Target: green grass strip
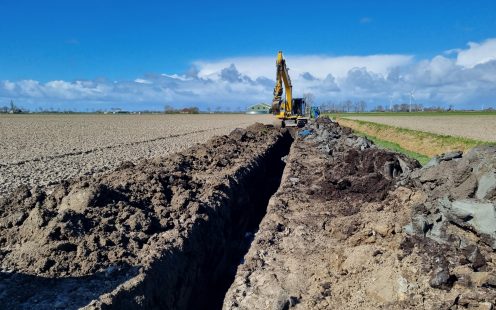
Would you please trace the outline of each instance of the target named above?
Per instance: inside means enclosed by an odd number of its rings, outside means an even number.
[[[445,135],[403,128],[387,125],[368,121],[348,119],[361,125],[367,126],[376,130],[390,129],[393,128],[396,132],[401,133],[412,136],[420,140],[430,139],[437,142],[441,145],[464,145],[467,149],[472,148],[478,145],[496,145],[496,143],[468,138],[456,136]]]
[[[442,112],[430,111],[425,112],[359,112],[361,113],[354,112],[332,113],[325,114],[331,117],[336,117],[359,116],[388,116],[392,117],[401,116],[416,116],[414,117],[423,116],[484,116],[496,116],[496,111],[446,111]]]

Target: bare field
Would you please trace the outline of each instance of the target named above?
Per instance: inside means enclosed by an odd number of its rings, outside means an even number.
[[[444,135],[456,136],[491,142],[496,142],[496,115],[458,116],[459,115],[450,116],[395,116],[345,116],[345,118],[372,122],[403,128],[428,132]]]
[[[114,168],[124,161],[136,161],[141,159],[162,156],[179,151],[197,143],[203,143],[212,136],[226,134],[238,127],[245,127],[256,122],[271,123],[271,115],[215,115],[4,115],[0,116],[0,195],[11,191],[21,184],[40,185],[52,183],[75,176],[103,172]]]

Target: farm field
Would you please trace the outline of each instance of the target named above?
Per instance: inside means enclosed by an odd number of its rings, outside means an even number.
[[[428,132],[443,135],[455,136],[490,142],[496,142],[496,114],[485,114],[470,115],[466,114],[444,115],[436,115],[432,114],[422,115],[418,113],[413,116],[408,116],[402,115],[398,116],[394,114],[375,116],[370,114],[365,116],[355,115],[341,115],[343,118],[378,123],[396,127]]]
[[[140,159],[162,156],[182,150],[196,143],[203,143],[212,136],[226,134],[238,127],[245,127],[256,122],[271,122],[271,116],[263,115],[203,115],[198,115],[0,115],[0,196],[22,184],[39,185],[51,184],[61,180],[81,175],[103,172],[119,166],[124,161],[136,161]]]

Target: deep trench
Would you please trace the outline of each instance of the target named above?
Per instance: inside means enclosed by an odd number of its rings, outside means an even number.
[[[107,309],[222,309],[224,297],[234,280],[238,266],[243,263],[243,257],[247,252],[265,214],[270,199],[280,186],[285,164],[282,158],[289,154],[293,139],[291,132],[287,130],[278,140],[268,147],[267,151],[250,161],[234,175],[229,177],[226,183],[218,188],[212,199],[206,203],[210,205],[205,211],[208,220],[196,220],[187,237],[180,246],[163,252],[144,275],[144,278],[128,289],[118,291],[112,299],[112,305]]]
[[[225,239],[221,241],[225,244],[219,255],[206,263],[203,269],[205,281],[200,281],[193,290],[188,309],[222,309],[224,297],[234,280],[238,266],[244,263],[243,258],[248,251],[261,222],[266,213],[267,207],[270,199],[279,188],[285,166],[284,158],[289,152],[293,139],[288,131],[280,141],[274,145],[273,149],[251,173],[246,174],[238,185],[232,187],[231,198],[228,202],[230,211],[230,218],[226,219],[224,235]]]

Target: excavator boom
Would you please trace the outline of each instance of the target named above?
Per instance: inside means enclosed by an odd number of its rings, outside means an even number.
[[[292,98],[292,85],[285,59],[284,58],[282,52],[279,50],[276,61],[276,84],[274,88],[274,96],[272,104],[272,111],[275,116],[284,123],[287,120],[293,120],[297,123],[306,123],[307,119],[303,116],[305,101],[301,98]],[[285,99],[282,98],[283,92],[283,85],[284,87]]]

